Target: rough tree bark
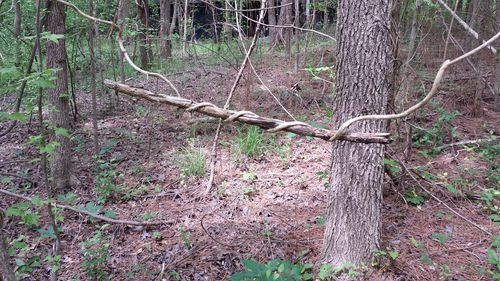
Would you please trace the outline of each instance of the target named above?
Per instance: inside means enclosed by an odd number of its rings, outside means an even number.
[[[171,46],[169,36],[170,38],[170,32],[171,10],[171,0],[160,0],[160,33],[161,43],[160,56],[163,58],[167,58],[171,56]]]
[[[148,56],[148,51],[147,28],[148,28],[147,23],[147,13],[146,9],[148,9],[148,0],[139,0],[137,7],[137,14],[138,18],[141,23],[141,29],[138,35],[140,45],[139,48],[141,68],[145,70],[148,70],[149,61]]]
[[[328,263],[338,266],[350,261],[356,264],[371,262],[373,250],[379,248],[380,244],[382,191],[385,146],[380,144],[358,144],[342,141],[333,143],[332,161],[330,183],[331,183],[326,228],[319,263]],[[338,5],[336,65],[336,96],[333,111],[338,113],[334,119],[337,126],[352,117],[368,114],[384,114],[386,111],[393,69],[393,63],[390,33],[390,0],[341,0]],[[350,131],[369,132],[377,132],[386,131],[386,123],[382,121],[368,121],[356,124]]]
[[[65,43],[65,39],[59,39],[57,43],[50,41],[46,42],[46,47],[47,67],[51,69],[57,69],[56,75],[57,79],[54,82],[55,87],[48,90],[48,101],[53,109],[49,111],[49,118],[51,125],[56,128],[63,128],[70,132],[70,114],[67,71],[67,59]],[[51,174],[54,186],[58,190],[63,190],[70,187],[70,176],[72,164],[71,159],[71,146],[70,139],[60,134],[55,134],[54,138],[59,144],[51,156]],[[47,31],[53,34],[65,35],[65,6],[62,4],[53,0],[47,1],[47,9],[45,26]]]

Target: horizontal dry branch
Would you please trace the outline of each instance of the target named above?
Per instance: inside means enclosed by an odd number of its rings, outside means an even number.
[[[311,125],[301,122],[287,122],[280,120],[259,116],[254,113],[246,111],[225,110],[210,103],[198,103],[188,99],[160,94],[154,93],[147,90],[133,87],[106,79],[104,83],[107,87],[130,96],[139,97],[151,101],[174,106],[190,111],[199,113],[217,118],[222,118],[223,120],[234,121],[258,126],[264,129],[268,129],[272,131],[285,131],[294,133],[300,135],[308,136],[328,140],[336,135],[336,131],[312,127]],[[387,143],[391,142],[390,133],[361,133],[347,132],[337,139],[342,140],[363,143]]]

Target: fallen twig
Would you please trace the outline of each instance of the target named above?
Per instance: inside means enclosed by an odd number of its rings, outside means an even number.
[[[175,220],[163,221],[151,221],[145,222],[135,221],[116,219],[109,218],[101,215],[96,214],[83,210],[78,209],[70,206],[59,204],[53,204],[55,207],[71,211],[78,213],[100,220],[110,223],[117,224],[122,224],[139,226],[154,225],[171,224],[175,223]],[[27,201],[32,202],[32,198],[22,195],[7,191],[7,190],[0,189],[0,193],[13,197]]]

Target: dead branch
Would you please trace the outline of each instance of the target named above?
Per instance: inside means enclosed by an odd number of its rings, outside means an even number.
[[[500,142],[500,139],[494,136],[490,138],[479,139],[471,140],[466,140],[448,144],[443,145],[436,148],[438,150],[440,150],[455,146],[464,145],[477,145],[479,146],[480,144],[493,142]]]
[[[265,129],[279,129],[283,131],[291,132],[299,135],[310,136],[324,140],[328,140],[337,133],[335,131],[312,127],[311,125],[304,123],[289,122],[260,116],[254,113],[242,111],[226,110],[212,104],[204,102],[198,103],[188,99],[161,94],[157,94],[144,89],[135,88],[130,86],[109,80],[105,80],[104,84],[109,88],[134,97],[139,97],[151,101],[170,105],[184,109],[188,111],[196,112],[213,117],[222,119],[228,121],[235,121],[258,126]],[[391,143],[390,133],[347,133],[340,136],[339,140],[343,140],[362,143]]]
[[[338,140],[346,132],[348,127],[354,123],[359,121],[366,120],[387,120],[404,118],[422,107],[428,103],[434,96],[437,92],[439,86],[443,78],[445,70],[450,66],[473,55],[474,54],[493,43],[496,39],[500,38],[500,32],[481,45],[470,51],[452,60],[448,60],[444,61],[436,75],[431,89],[424,99],[419,102],[408,109],[402,112],[397,114],[377,115],[366,115],[353,118],[348,120],[341,125],[338,130],[335,136],[332,137],[331,140]]]
[[[138,226],[147,226],[167,224],[171,224],[175,223],[175,220],[163,221],[159,221],[143,222],[126,220],[114,219],[110,218],[83,210],[78,209],[70,206],[59,204],[53,204],[55,207],[71,211],[85,215],[96,219],[110,223],[117,224],[122,224]],[[13,197],[27,201],[32,202],[32,198],[22,195],[7,191],[7,190],[0,189],[0,193]]]

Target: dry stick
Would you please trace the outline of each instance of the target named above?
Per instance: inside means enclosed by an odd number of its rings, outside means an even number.
[[[229,106],[237,86],[243,74],[243,72],[247,65],[250,60],[250,56],[255,48],[259,32],[260,32],[261,24],[264,18],[265,10],[266,1],[261,1],[261,9],[259,14],[259,18],[253,38],[248,50],[245,50],[244,44],[243,47],[246,53],[246,54],[232,87],[229,94],[223,109],[226,110]],[[211,191],[213,185],[214,177],[215,167],[217,160],[217,147],[221,129],[222,123],[222,119],[219,119],[217,129],[214,138],[211,154],[210,172],[209,179],[205,192],[205,195]],[[238,19],[236,16],[238,31],[240,30]],[[239,34],[240,39],[242,39],[241,32]]]
[[[449,40],[451,36],[452,27],[454,22],[455,17],[452,17],[450,21],[450,23],[447,36],[445,43],[445,45],[443,59],[446,59],[448,44]],[[458,7],[459,1],[456,1],[456,2],[453,13],[456,14],[456,11]]]
[[[335,131],[313,127],[305,123],[288,122],[277,119],[263,117],[256,114],[248,112],[223,109],[215,105],[206,102],[198,103],[188,99],[162,94],[157,94],[141,88],[136,88],[120,83],[109,80],[105,80],[104,84],[109,88],[123,93],[130,96],[142,98],[150,101],[175,106],[192,112],[194,111],[209,116],[217,118],[221,118],[228,121],[235,121],[258,126],[264,129],[268,129],[279,128],[283,131],[291,132],[300,135],[308,136],[328,140],[337,133]],[[390,143],[389,133],[359,133],[353,132],[344,134],[339,138],[343,140],[362,143]],[[228,119],[236,114],[240,115],[238,118]]]
[[[138,226],[157,225],[167,224],[171,224],[175,223],[175,220],[161,221],[157,221],[145,222],[125,220],[118,219],[114,219],[103,216],[69,206],[60,204],[52,203],[52,206],[82,214],[90,217],[110,223],[117,224],[122,224]],[[13,197],[27,201],[32,202],[32,198],[22,195],[7,191],[7,190],[0,189],[0,193]]]
[[[339,140],[342,135],[346,132],[347,128],[355,122],[366,120],[382,120],[399,119],[405,117],[414,112],[428,103],[433,97],[437,92],[440,83],[443,77],[444,72],[449,66],[469,57],[474,54],[478,52],[492,43],[497,39],[500,38],[500,32],[481,45],[472,50],[465,54],[452,60],[448,60],[444,61],[437,73],[431,89],[425,98],[419,102],[408,109],[398,114],[378,115],[368,115],[356,117],[346,121],[339,128],[335,136],[330,139],[331,141],[335,140]]]
[[[122,36],[123,32],[122,28],[115,23],[111,21],[104,20],[94,17],[90,16],[87,14],[81,11],[78,7],[71,3],[61,0],[54,0],[74,9],[77,13],[86,18],[92,21],[106,24],[118,30],[117,41],[120,49],[125,59],[129,64],[133,68],[137,71],[148,76],[148,75],[156,77],[166,82],[170,86],[177,96],[180,96],[180,94],[176,87],[173,84],[173,83],[160,73],[152,72],[144,70],[139,67],[133,62],[129,56],[125,47],[124,46]]]
[[[436,196],[431,192],[424,187],[423,186],[415,177],[412,173],[412,172],[402,161],[396,160],[410,176],[417,184],[420,188],[430,196],[448,209],[453,213],[465,221],[487,234],[491,236],[493,234],[487,230],[484,229],[480,226],[473,222],[456,211]]]
[[[302,31],[315,33],[322,36],[326,37],[334,41],[337,41],[334,37],[324,33],[311,29],[298,27],[294,25],[273,25],[264,23],[260,23],[262,26],[280,28],[290,28]],[[258,21],[251,18],[240,12],[236,12],[246,19],[252,22],[257,23],[258,23]],[[219,10],[223,9],[216,6],[212,5],[214,8]],[[203,0],[200,0],[201,2],[206,3],[210,6],[211,4]],[[238,9],[233,8],[232,11],[238,11]],[[288,4],[282,6],[292,5],[292,3]],[[231,6],[230,3],[229,6]]]
[[[441,0],[437,0],[442,6],[452,14],[453,18],[455,18],[464,28],[467,32],[475,38],[475,39],[480,40],[479,37],[478,33],[475,31],[463,20],[448,6],[447,7],[446,3]],[[494,54],[498,53],[497,52],[497,51],[494,47],[490,46],[487,46],[488,49]],[[485,42],[484,40],[480,41],[484,44]]]

